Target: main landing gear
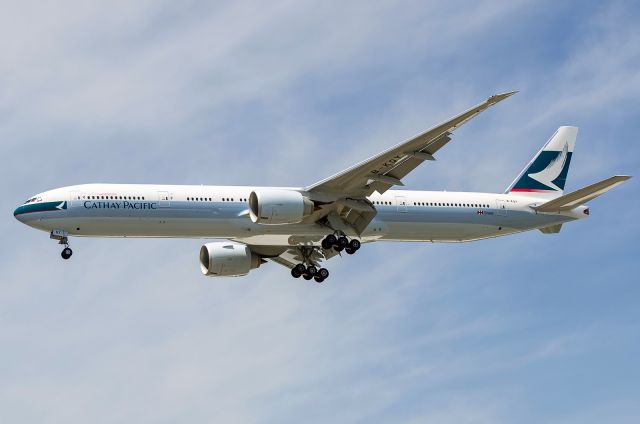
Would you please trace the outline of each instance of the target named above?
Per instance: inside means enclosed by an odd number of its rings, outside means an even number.
[[[311,264],[306,267],[304,263],[300,263],[291,269],[291,274],[294,278],[298,278],[302,276],[305,280],[309,280],[314,279],[318,283],[322,283],[329,276],[329,272],[326,268],[322,268],[318,269],[315,265]]]
[[[331,233],[323,239],[321,244],[323,248],[327,250],[333,248],[335,251],[340,252],[344,250],[347,254],[353,254],[360,249],[361,245],[360,241],[356,239],[349,240],[346,236],[342,235],[337,237]]]
[[[302,277],[306,280],[314,279],[317,283],[322,283],[325,279],[329,277],[329,271],[325,268],[318,268],[316,265],[317,261],[312,258],[314,252],[319,251],[319,247],[299,247],[300,255],[298,257],[302,259],[302,263],[299,263],[291,269],[291,274],[294,278],[298,278]],[[332,249],[338,253],[344,251],[348,254],[354,254],[361,246],[361,242],[356,239],[349,240],[347,237],[341,234],[336,235],[330,234],[323,239],[321,243],[323,249],[328,250]]]

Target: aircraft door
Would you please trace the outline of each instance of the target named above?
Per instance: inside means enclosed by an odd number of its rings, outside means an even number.
[[[159,207],[163,208],[167,208],[171,206],[171,204],[172,194],[166,191],[159,191],[158,194],[159,203]]]
[[[397,211],[402,213],[406,213],[407,211],[407,207],[406,198],[403,196],[396,196],[396,199]]]
[[[507,215],[506,202],[503,200],[496,200],[497,210],[497,214],[501,216],[505,216]]]
[[[69,194],[69,200],[70,202],[69,207],[77,207],[82,205],[83,203],[83,193],[82,193],[78,191],[71,191]]]

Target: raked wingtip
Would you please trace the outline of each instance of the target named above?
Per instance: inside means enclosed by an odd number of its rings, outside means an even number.
[[[492,96],[488,99],[490,102],[495,103],[503,100],[519,92],[517,91],[511,91],[509,92],[508,92],[496,94]]]

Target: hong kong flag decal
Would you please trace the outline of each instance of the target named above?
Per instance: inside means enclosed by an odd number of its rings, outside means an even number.
[[[477,215],[484,215],[484,211],[482,210],[477,210]]]

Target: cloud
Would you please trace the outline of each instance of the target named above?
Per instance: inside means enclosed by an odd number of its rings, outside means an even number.
[[[241,279],[206,279],[198,273],[197,252],[202,240],[77,239],[72,261],[61,262],[57,246],[45,234],[25,228],[7,215],[0,228],[7,237],[0,261],[3,271],[0,292],[0,418],[24,422],[117,421],[336,422],[522,422],[595,420],[611,413],[629,422],[638,412],[632,401],[638,386],[627,376],[635,367],[637,304],[635,242],[638,229],[632,181],[593,203],[590,220],[566,226],[556,237],[533,233],[463,245],[367,244],[357,255],[330,261],[331,279],[321,285],[291,279],[285,269],[271,263]],[[634,138],[637,131],[637,10],[626,2],[589,6],[487,1],[463,4],[404,2],[321,4],[281,1],[273,3],[141,2],[39,4],[7,4],[0,19],[0,130],[4,208],[7,213],[28,195],[52,187],[91,181],[293,185],[309,184],[419,132],[499,91],[518,89],[522,91],[461,128],[435,161],[415,172],[405,181],[410,188],[501,191],[559,125],[576,123],[582,128],[569,182],[574,188],[614,173],[633,173],[638,167]]]

